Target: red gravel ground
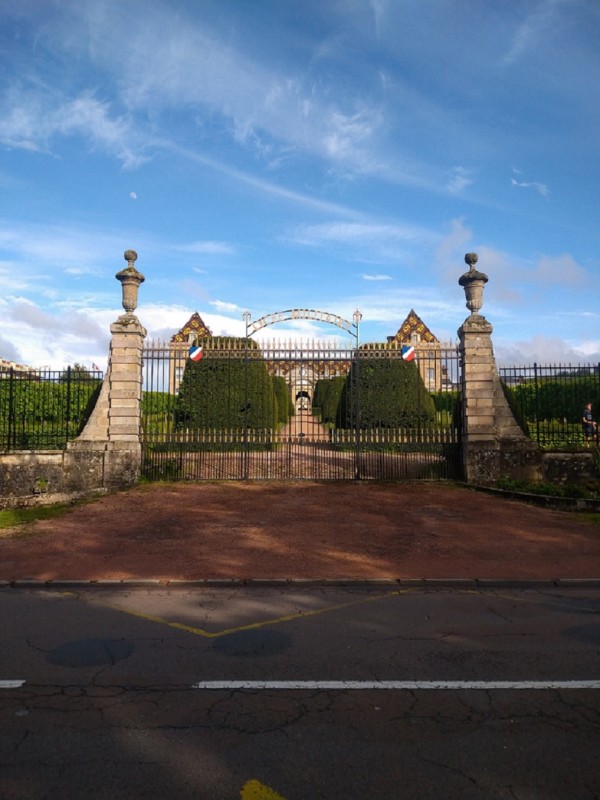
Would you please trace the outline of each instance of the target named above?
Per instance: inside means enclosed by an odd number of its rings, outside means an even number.
[[[183,483],[144,485],[75,507],[62,517],[4,531],[0,537],[0,580],[200,579],[310,579],[443,578],[533,580],[600,578],[600,527],[571,513],[542,509],[452,485],[423,483],[327,483],[309,482],[233,483]]]

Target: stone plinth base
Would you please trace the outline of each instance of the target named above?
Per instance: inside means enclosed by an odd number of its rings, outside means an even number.
[[[463,446],[463,463],[466,482],[484,486],[490,486],[500,479],[505,478],[534,482],[542,479],[542,454],[536,443],[520,440],[509,439],[469,442]]]
[[[581,486],[588,482],[598,481],[600,477],[600,471],[597,465],[592,451],[578,451],[572,452],[557,451],[543,453],[543,470],[542,481],[557,484],[573,484]]]

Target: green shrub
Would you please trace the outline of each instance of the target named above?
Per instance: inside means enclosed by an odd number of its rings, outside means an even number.
[[[334,378],[322,381],[321,419],[323,423],[335,424],[338,413],[340,400],[346,381],[345,376],[339,376]]]
[[[358,423],[361,429],[414,428],[429,425],[435,420],[435,406],[430,394],[427,390],[415,362],[407,362],[400,359],[372,359],[353,363],[345,383],[340,399],[337,422],[340,428],[354,428]],[[356,417],[356,392],[358,391],[359,421]]]
[[[285,378],[281,376],[273,376],[272,380],[277,404],[277,422],[284,424],[288,422],[293,412],[293,405]]]
[[[456,404],[460,401],[460,393],[456,389],[451,391],[444,391],[432,392],[431,395],[437,413],[447,412],[451,417],[454,413]]]
[[[318,379],[315,385],[312,404],[313,411],[320,411],[322,408],[324,399],[327,389],[329,383],[329,379]]]
[[[591,401],[596,408],[600,407],[600,383],[597,376],[589,375],[573,377],[568,375],[555,378],[538,378],[537,382],[529,381],[509,388],[508,390],[523,415],[530,421],[537,419],[541,421],[556,419],[571,423],[579,423],[586,402]]]
[[[206,355],[199,362],[187,361],[177,397],[175,412],[175,429],[207,428],[212,429],[236,429],[245,427],[264,430],[273,428],[276,421],[277,408],[274,386],[265,361],[257,351],[259,347],[251,339],[247,345],[251,356],[246,360],[244,350],[239,347],[239,341],[230,337],[221,337],[210,341],[213,348],[231,343],[231,349],[220,351],[212,356],[210,348],[205,349]]]

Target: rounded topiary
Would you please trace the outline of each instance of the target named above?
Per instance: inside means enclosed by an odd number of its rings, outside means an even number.
[[[285,378],[281,376],[273,376],[272,380],[277,403],[277,421],[283,425],[288,422],[292,413],[293,406]]]
[[[175,413],[175,424],[178,429],[202,428],[207,429],[238,429],[246,427],[254,429],[271,429],[275,424],[277,406],[274,387],[265,362],[255,342],[249,340],[247,352],[244,341],[230,337],[218,337],[205,346],[205,355],[199,362],[187,361],[178,394]]]
[[[339,376],[323,381],[321,392],[321,419],[323,423],[329,423],[334,424],[337,418],[340,401],[346,381],[345,376]]]
[[[353,428],[358,426],[362,429],[414,428],[430,424],[435,420],[435,405],[422,379],[416,362],[407,362],[399,358],[387,358],[383,359],[355,359],[345,383],[340,399],[338,417],[338,426],[344,428]]]

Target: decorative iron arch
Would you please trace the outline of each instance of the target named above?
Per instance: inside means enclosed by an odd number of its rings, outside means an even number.
[[[334,325],[353,335],[358,343],[359,325],[362,315],[358,309],[353,313],[353,322],[349,321],[338,315],[333,313],[315,309],[295,308],[268,314],[252,322],[250,312],[246,311],[243,315],[246,325],[246,337],[248,338],[261,329],[270,325],[293,320],[310,320]]]

